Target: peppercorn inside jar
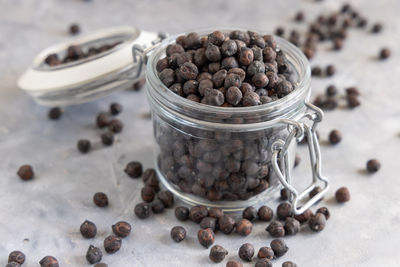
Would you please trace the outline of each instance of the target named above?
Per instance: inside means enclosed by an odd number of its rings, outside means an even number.
[[[296,214],[318,200],[326,192],[328,184],[326,179],[320,175],[320,165],[319,148],[315,132],[316,124],[322,119],[322,111],[308,103],[311,91],[309,63],[301,51],[283,39],[250,31],[222,29],[224,30],[207,30],[171,37],[163,42],[151,55],[147,64],[147,93],[152,112],[156,168],[163,185],[188,204],[196,205],[200,204],[232,211],[242,209],[247,206],[267,201],[282,184],[289,190]],[[313,172],[313,183],[304,191],[300,193],[291,185],[290,171],[293,166],[297,142],[306,137],[312,156]],[[320,194],[297,209],[303,196],[314,188],[319,180],[325,184]],[[313,126],[308,126],[305,120],[311,121]]]

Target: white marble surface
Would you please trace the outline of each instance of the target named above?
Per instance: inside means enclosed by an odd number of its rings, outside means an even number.
[[[28,96],[16,88],[16,80],[42,48],[67,38],[66,29],[71,22],[79,22],[84,33],[111,25],[134,25],[149,30],[177,33],[200,27],[220,25],[237,26],[272,30],[278,25],[290,23],[290,16],[300,8],[307,11],[308,18],[323,10],[327,11],[340,5],[339,1],[328,1],[317,5],[310,0],[296,1],[185,1],[181,0],[165,1],[116,1],[94,0],[90,2],[53,0],[0,0],[0,252],[0,266],[5,266],[9,251],[20,249],[28,256],[24,266],[38,266],[38,261],[46,255],[52,255],[59,259],[61,266],[88,266],[84,256],[90,243],[101,247],[103,239],[111,232],[110,225],[119,220],[128,220],[133,226],[133,233],[123,241],[122,250],[113,255],[105,255],[103,261],[112,266],[225,266],[211,263],[208,259],[208,251],[199,245],[196,239],[197,225],[185,223],[189,237],[180,244],[173,243],[169,236],[170,228],[178,223],[174,218],[172,210],[147,220],[138,220],[133,214],[133,207],[139,200],[140,181],[127,178],[122,171],[128,160],[141,160],[147,168],[152,166],[151,122],[142,118],[142,114],[148,111],[144,93],[121,92],[96,102],[67,108],[63,117],[58,121],[47,121],[47,109],[39,106]],[[282,258],[275,261],[274,266],[280,266],[284,260],[294,260],[300,267],[333,266],[400,266],[399,248],[400,244],[399,168],[400,130],[400,94],[398,78],[400,74],[398,46],[400,33],[399,0],[377,1],[351,1],[371,19],[384,22],[385,30],[379,37],[360,31],[353,31],[343,51],[319,53],[313,62],[323,64],[334,63],[339,70],[333,79],[313,79],[314,93],[322,92],[328,83],[334,83],[340,88],[357,84],[362,92],[362,106],[352,112],[345,109],[327,113],[319,129],[322,139],[323,171],[331,179],[331,188],[323,204],[330,208],[332,216],[323,232],[314,234],[306,230],[294,237],[285,238],[291,250]],[[125,107],[121,116],[126,127],[113,148],[103,148],[99,143],[89,155],[81,155],[75,148],[77,139],[86,137],[98,143],[99,133],[93,122],[95,114],[107,108],[110,101],[118,101]],[[250,242],[257,248],[270,244],[271,239],[264,230],[266,223],[257,223],[251,235],[247,237],[217,235],[216,242],[229,250],[228,259],[238,259],[237,250],[243,242]],[[78,230],[85,218],[94,221],[98,227],[98,237],[93,240],[83,240]],[[353,199],[345,205],[337,205],[332,199],[335,189],[343,185],[349,186]],[[37,176],[33,181],[23,182],[15,174],[19,166],[26,163],[33,164]],[[377,157],[383,164],[380,173],[370,176],[361,171],[367,159]],[[110,206],[105,209],[96,208],[90,200],[96,191],[105,191],[110,197]],[[340,129],[344,136],[343,141],[335,147],[324,145],[328,132],[333,128]],[[393,48],[394,55],[386,62],[378,62],[373,58],[382,45]],[[304,160],[295,173],[296,177],[309,178],[308,170]],[[300,148],[300,154],[307,156],[305,148]]]

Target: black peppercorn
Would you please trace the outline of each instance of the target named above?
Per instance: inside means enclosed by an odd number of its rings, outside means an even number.
[[[71,24],[69,27],[69,32],[71,35],[75,35],[79,33],[80,33],[80,26],[77,24]]]
[[[273,250],[276,257],[280,257],[284,255],[289,249],[286,244],[282,239],[275,239],[271,241],[270,246],[272,250]]]
[[[123,238],[129,235],[131,231],[131,226],[128,222],[122,221],[120,221],[113,225],[112,226],[112,230],[116,236]]]
[[[282,37],[284,35],[285,31],[285,29],[281,27],[277,27],[275,31],[275,35]]]
[[[389,56],[390,58],[391,52],[388,48],[382,48],[379,53],[379,58],[382,59],[387,59]]]
[[[254,221],[257,217],[257,209],[253,207],[250,206],[243,210],[242,216],[243,218],[248,220],[250,221]]]
[[[89,151],[91,147],[91,142],[89,140],[85,139],[82,139],[78,141],[77,146],[78,150],[82,153],[86,153],[89,152]]]
[[[271,222],[266,229],[267,232],[273,237],[283,237],[285,234],[285,230],[283,224],[280,222],[275,220]]]
[[[108,198],[106,194],[101,192],[96,192],[93,198],[93,200],[96,206],[100,207],[104,207],[108,206]]]
[[[224,211],[223,213],[222,209],[218,208],[211,208],[210,207],[208,216],[211,217],[218,219],[222,217],[223,215],[224,217]]]
[[[176,76],[174,70],[173,70],[169,68],[164,68],[159,74],[159,78],[165,86],[169,87],[170,86],[175,82],[175,78]]]
[[[236,105],[242,100],[242,95],[243,97],[241,90],[237,87],[229,87],[226,93],[226,101],[231,104],[235,106]]]
[[[121,105],[118,103],[112,103],[110,106],[110,113],[113,115],[119,115],[117,114],[121,113],[122,109],[122,105]]]
[[[268,258],[266,259],[272,260],[274,257],[274,251],[269,247],[261,247],[258,252],[257,257],[261,259],[264,258]]]
[[[180,206],[175,208],[175,215],[178,220],[183,221],[187,220],[189,217],[189,210],[188,208],[183,206]]]
[[[337,144],[341,141],[342,137],[341,133],[337,130],[332,130],[329,135],[329,141],[332,145],[336,145]]]
[[[200,229],[197,236],[198,236],[199,243],[206,248],[207,248],[213,244],[215,239],[214,232],[209,228],[205,229]]]
[[[293,262],[289,261],[287,261],[283,263],[282,266],[283,267],[297,267],[297,264]]]
[[[25,254],[23,252],[19,251],[13,251],[9,254],[8,260],[9,264],[11,262],[19,263],[17,264],[23,264],[25,261]]]
[[[254,59],[254,55],[253,50],[249,48],[244,47],[240,49],[239,58],[239,63],[245,66],[246,66],[250,65],[253,61]]]
[[[366,168],[369,174],[370,173],[374,173],[378,171],[379,171],[380,167],[381,167],[381,163],[376,159],[371,159],[369,160],[368,160],[366,164]]]
[[[26,181],[29,180],[33,179],[34,175],[33,167],[30,165],[23,165],[18,169],[17,174],[21,179]]]
[[[231,234],[235,227],[235,221],[231,216],[225,215],[221,217],[220,217],[218,221],[219,227],[220,230],[225,234]]]
[[[221,106],[224,102],[224,94],[220,91],[215,89],[211,89],[207,88],[204,93],[204,97],[201,102],[205,104],[206,104],[214,106]]]
[[[273,215],[273,211],[270,207],[266,206],[261,206],[258,211],[258,216],[260,220],[265,221],[270,221],[272,219]]]
[[[145,219],[145,218],[149,217],[150,213],[150,204],[148,203],[140,203],[136,205],[134,209],[134,212],[137,217],[141,219]]]
[[[260,97],[257,93],[250,91],[249,91],[245,93],[242,101],[243,105],[243,106],[247,107],[248,106],[255,106],[259,104],[260,102]]]
[[[100,137],[101,137],[101,140],[104,145],[108,146],[112,145],[114,141],[114,137],[113,133],[109,132],[104,132],[106,133],[102,133]]]
[[[181,226],[176,226],[172,228],[170,233],[171,237],[174,241],[178,243],[182,241],[186,238],[186,230]]]
[[[322,69],[320,67],[316,66],[312,68],[311,73],[313,76],[321,76],[322,72]]]
[[[255,267],[271,267],[273,266],[271,261],[269,259],[265,258],[263,259],[261,259],[256,262]]]
[[[116,236],[112,235],[105,238],[104,243],[104,248],[107,253],[112,254],[116,252],[120,249],[122,242],[121,238],[120,238]]]
[[[96,123],[98,127],[99,128],[103,128],[107,126],[109,122],[108,114],[104,112],[100,112],[96,118]]]
[[[284,220],[288,217],[291,217],[292,215],[292,208],[290,204],[288,203],[282,203],[278,205],[277,210],[277,216],[280,220]]]
[[[90,245],[87,251],[86,256],[87,261],[91,264],[93,264],[97,263],[101,261],[103,255],[100,249],[91,245]]]
[[[80,229],[80,231],[83,237],[86,238],[93,238],[95,237],[97,232],[97,228],[95,224],[93,222],[86,220],[81,224]]]
[[[243,267],[242,263],[235,261],[228,261],[226,265],[226,267]]]
[[[11,262],[7,263],[8,264],[4,267],[21,267],[21,265],[19,263],[15,262]]]
[[[295,17],[295,21],[300,22],[304,21],[304,17],[305,17],[303,12],[301,11],[300,11],[296,13]]]
[[[285,221],[284,227],[285,231],[285,235],[296,235],[300,230],[300,222],[296,220],[297,219],[291,217],[287,217]]]
[[[55,257],[51,256],[45,256],[45,257],[41,259],[39,263],[41,267],[59,267],[59,265],[58,261]]]
[[[330,217],[330,213],[328,209],[329,208],[324,207],[320,207],[322,208],[317,209],[316,213],[322,213],[325,217],[327,221]]]
[[[336,191],[335,196],[337,202],[340,203],[348,202],[350,199],[350,193],[348,188],[346,187],[341,187]]]
[[[334,75],[336,71],[336,67],[335,69],[334,65],[328,65],[326,68],[326,75],[329,77]]]
[[[338,90],[337,90],[336,86],[333,85],[329,85],[326,89],[326,95],[329,96],[334,96],[336,95]]]
[[[202,219],[200,223],[200,228],[203,229],[211,228],[214,231],[216,231],[217,227],[217,219],[212,217],[206,217]]]
[[[228,254],[228,251],[221,246],[219,245],[214,245],[210,250],[209,258],[214,262],[217,263],[222,262],[227,254]]]
[[[310,200],[312,198],[320,192],[322,191],[322,188],[320,186],[316,186],[314,189],[309,192],[309,196]],[[322,197],[320,200],[321,200],[324,198]]]
[[[312,211],[309,209],[307,209],[307,210],[303,212],[303,213],[299,215],[295,215],[294,218],[297,220],[302,224],[308,221],[311,216],[313,215]]]
[[[61,108],[57,107],[53,107],[55,108],[51,108],[48,113],[48,118],[52,120],[57,120],[61,117],[62,113],[62,112]]]
[[[343,47],[343,40],[340,38],[336,38],[335,40],[334,38],[333,45],[333,50],[341,50]]]
[[[371,29],[372,34],[373,33],[377,33],[381,32],[383,28],[382,24],[378,23],[377,23],[373,24],[373,25]]]
[[[167,208],[171,208],[173,206],[174,202],[174,198],[173,194],[169,191],[168,190],[164,190],[157,193],[157,197],[162,201],[166,209]]]
[[[151,202],[153,201],[156,194],[155,190],[152,187],[148,186],[144,186],[141,190],[141,196],[143,200],[143,201],[147,202]]]
[[[252,230],[253,225],[249,220],[245,219],[241,219],[236,225],[236,231],[239,235],[246,236],[250,234]]]
[[[249,243],[244,243],[239,249],[239,253],[238,253],[240,258],[244,261],[250,262],[252,259],[254,255],[255,251],[253,245]]]
[[[138,178],[143,175],[142,174],[143,170],[142,165],[141,163],[136,161],[131,161],[133,162],[129,162],[124,170],[124,171],[129,177],[134,178]]]
[[[132,87],[133,91],[138,91],[143,88],[146,82],[146,80],[147,79],[143,78],[141,79],[140,79],[136,82],[134,83]]]
[[[256,73],[252,78],[252,82],[256,88],[263,88],[267,86],[269,82],[268,77],[263,73]]]
[[[123,128],[123,124],[120,120],[116,119],[111,120],[108,124],[108,127],[111,132],[115,133],[119,133],[121,132]]]
[[[194,206],[190,208],[189,216],[192,221],[196,223],[200,223],[202,219],[208,216],[208,211],[207,207],[199,205],[198,206]]]
[[[284,188],[280,190],[280,200],[284,201],[288,200],[288,195],[289,193],[287,189]]]
[[[155,199],[151,204],[151,206],[153,213],[158,214],[163,212],[165,207],[163,203],[160,199]]]
[[[98,263],[93,266],[95,267],[108,267],[108,265],[104,263]]]
[[[316,213],[315,215],[311,216],[311,217],[308,222],[309,227],[312,231],[319,232],[323,230],[325,226],[326,222],[326,218],[324,214],[320,213]]]
[[[357,96],[353,94],[351,94],[347,96],[347,103],[349,108],[353,108],[357,107],[361,104],[360,101],[359,101]]]

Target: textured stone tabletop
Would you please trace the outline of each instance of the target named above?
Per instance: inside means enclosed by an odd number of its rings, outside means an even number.
[[[139,160],[147,167],[152,167],[152,130],[151,121],[142,117],[149,111],[143,90],[137,93],[131,91],[119,92],[95,102],[66,108],[63,117],[58,121],[48,121],[47,116],[48,109],[33,102],[32,98],[16,88],[16,81],[40,50],[54,43],[68,39],[67,28],[70,23],[79,22],[84,34],[107,26],[132,25],[148,30],[177,33],[199,28],[220,26],[236,26],[273,31],[277,25],[297,26],[290,19],[300,7],[309,19],[323,11],[327,12],[340,6],[340,1],[327,0],[317,4],[310,0],[294,1],[233,1],[133,0],[113,1],[95,0],[86,2],[77,0],[0,0],[0,266],[5,266],[9,252],[16,249],[23,251],[28,258],[23,266],[37,266],[40,259],[47,255],[54,255],[60,262],[60,266],[87,266],[85,254],[89,244],[101,247],[104,239],[111,231],[111,225],[119,220],[126,220],[133,225],[133,233],[124,240],[121,250],[113,255],[104,255],[103,261],[111,266],[222,266],[226,263],[212,264],[208,258],[208,251],[199,245],[196,238],[198,226],[190,223],[184,223],[189,237],[180,244],[173,243],[169,235],[170,229],[178,224],[171,210],[146,220],[138,220],[133,213],[133,208],[140,200],[141,181],[128,178],[123,172],[124,165],[131,160]],[[328,84],[334,83],[341,89],[356,85],[362,90],[362,105],[353,111],[342,109],[327,113],[319,128],[323,159],[323,173],[331,180],[331,188],[322,204],[330,208],[332,215],[324,231],[316,234],[306,230],[293,237],[286,238],[289,250],[285,256],[274,261],[274,266],[280,266],[286,260],[292,260],[302,267],[333,266],[400,266],[400,193],[399,161],[400,141],[400,92],[399,88],[400,54],[397,50],[400,39],[400,1],[393,0],[379,1],[351,1],[372,21],[382,21],[386,27],[378,37],[363,31],[352,30],[344,49],[335,53],[327,51],[320,52],[312,63],[326,65],[333,62],[338,70],[333,79],[313,79],[314,94],[323,92]],[[115,145],[104,149],[99,142],[99,132],[94,125],[94,117],[115,100],[125,107],[120,117],[126,124]],[[268,245],[272,238],[264,231],[266,223],[257,223],[249,237],[217,235],[216,242],[229,250],[228,259],[238,260],[237,252],[242,243],[249,242],[257,248]],[[79,232],[79,226],[87,218],[98,225],[98,238],[84,241]],[[344,205],[337,205],[333,199],[334,191],[345,184],[351,190],[352,200]],[[23,182],[15,174],[21,164],[32,164],[37,175],[33,181]],[[299,151],[304,160],[294,172],[296,179],[310,179],[306,162],[307,150],[303,146]],[[103,209],[95,207],[92,201],[93,194],[99,191],[106,192],[110,199],[110,207]],[[95,142],[95,148],[87,155],[81,155],[75,147],[79,138],[87,138]],[[376,175],[367,175],[363,170],[369,158],[378,158],[382,163],[382,168]],[[335,147],[326,144],[327,135],[333,127],[343,132],[343,141]],[[378,62],[374,57],[383,45],[393,49],[393,56],[385,62]],[[254,262],[243,266],[254,266]]]

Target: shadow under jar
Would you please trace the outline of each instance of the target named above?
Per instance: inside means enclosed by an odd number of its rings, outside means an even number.
[[[291,78],[294,82],[296,88],[287,96],[267,104],[249,107],[219,107],[202,104],[189,100],[174,93],[163,84],[158,77],[156,66],[159,59],[165,57],[166,46],[175,42],[176,36],[171,36],[153,51],[147,62],[147,95],[151,107],[155,142],[155,164],[160,179],[164,186],[185,202],[194,205],[204,205],[210,207],[219,207],[227,211],[240,210],[248,206],[266,202],[272,198],[274,192],[283,186],[289,190],[293,209],[296,214],[301,213],[322,197],[328,189],[328,182],[320,173],[320,152],[315,130],[317,124],[322,118],[322,111],[309,103],[311,91],[310,65],[308,61],[300,50],[282,38],[275,37],[279,48],[284,52],[291,68]],[[303,138],[307,138],[312,166],[312,181],[303,192],[298,192],[291,184],[291,173],[297,145]],[[304,198],[319,182],[323,182],[323,190],[304,204]],[[198,31],[199,35],[207,35],[214,30]]]

